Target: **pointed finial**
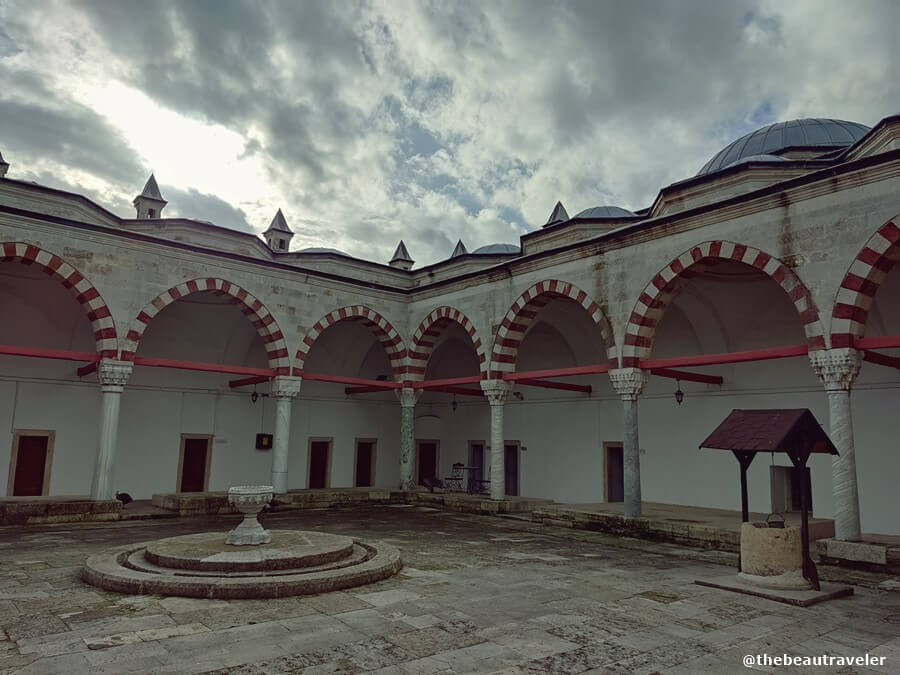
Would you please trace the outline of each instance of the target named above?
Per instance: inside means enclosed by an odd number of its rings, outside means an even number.
[[[279,207],[266,232],[274,230],[287,233],[293,234],[292,230],[289,227],[283,214],[281,209]]]
[[[561,201],[558,201],[553,209],[547,222],[544,227],[555,224],[568,221],[570,218],[566,210]]]
[[[450,257],[454,258],[459,256],[468,254],[467,250],[461,239],[459,239]]]
[[[408,270],[412,268],[414,261],[411,257],[402,239],[401,239],[394,253],[392,258],[389,262],[390,266],[401,269]]]
[[[162,209],[166,206],[167,202],[162,196],[153,173],[151,173],[141,193],[132,201],[136,209],[138,219],[156,219],[160,217]]]

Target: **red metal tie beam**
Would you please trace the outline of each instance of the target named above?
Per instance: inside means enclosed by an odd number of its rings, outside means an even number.
[[[84,377],[91,374],[96,371],[99,365],[99,361],[96,361],[80,367],[77,370],[77,375],[80,377]]]
[[[268,382],[271,378],[268,376],[257,376],[253,377],[229,381],[229,388],[237,388],[245,386],[254,385]]]
[[[596,364],[594,365],[582,366],[543,370],[506,373],[502,375],[502,379],[506,381],[537,380],[553,377],[568,377],[584,375],[602,374],[608,372],[609,368],[609,364]]]
[[[669,358],[640,360],[639,368],[652,370],[690,366],[718,365],[723,364],[786,358],[806,355],[808,351],[807,344],[799,345],[761,349],[748,351],[703,355]]]
[[[879,365],[900,369],[900,357],[895,357],[868,350],[863,350],[863,360]]]
[[[885,336],[881,337],[856,338],[853,344],[856,349],[874,349],[900,347],[900,336]]]
[[[519,379],[515,382],[520,385],[580,392],[590,394],[593,388],[589,385],[582,385],[558,382],[530,378],[528,379]]]
[[[402,383],[394,381],[386,381],[333,375],[314,373],[306,373],[299,371],[294,373],[306,381],[318,381],[367,387],[379,390],[385,390],[398,389],[403,387]]]
[[[403,383],[403,387],[410,387],[416,389],[433,389],[448,386],[452,386],[468,384],[478,384],[483,378],[479,375],[463,377],[420,381],[407,381]]]
[[[101,357],[95,353],[78,352],[72,351],[18,346],[10,345],[0,345],[0,355],[5,355],[52,359],[87,362],[91,363],[99,361]]]
[[[679,380],[719,385],[723,384],[723,378],[720,376],[709,375],[666,368],[655,368],[650,371],[652,375]]]
[[[134,365],[188,370],[217,373],[269,377],[275,376],[275,370],[268,368],[257,368],[220,364],[184,361],[148,357],[134,356]]]

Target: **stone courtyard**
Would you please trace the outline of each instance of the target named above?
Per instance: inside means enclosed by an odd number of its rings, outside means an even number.
[[[76,574],[87,556],[113,546],[160,537],[230,528],[236,517],[204,517],[0,529],[0,673],[146,673],[312,673],[742,673],[744,655],[797,656],[884,656],[883,666],[780,668],[799,672],[894,673],[900,669],[900,594],[876,575],[840,572],[839,578],[858,582],[853,596],[805,609],[694,585],[694,579],[726,573],[736,555],[545,526],[511,518],[466,515],[417,506],[396,505],[280,512],[262,516],[266,528],[319,530],[386,542],[401,549],[405,566],[397,576],[371,585],[322,595],[266,600],[204,600],[111,594],[82,583]],[[777,666],[758,666],[762,672],[777,672]],[[823,579],[836,572],[822,567]]]

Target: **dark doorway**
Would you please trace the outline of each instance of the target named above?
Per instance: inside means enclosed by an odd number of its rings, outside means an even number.
[[[519,443],[507,443],[504,447],[505,454],[504,458],[505,492],[506,495],[515,496],[519,495]]]
[[[620,502],[624,501],[624,476],[623,447],[620,445],[609,444],[605,446],[605,466],[606,490],[605,501],[610,502]]]
[[[437,476],[437,441],[419,441],[418,446],[418,484],[423,485],[425,479],[435,479]]]
[[[355,487],[369,487],[373,485],[374,479],[374,441],[357,440],[356,445],[355,476]]]
[[[19,435],[16,449],[15,470],[12,496],[41,496],[44,492],[49,446],[49,435]]]
[[[328,487],[328,478],[330,459],[331,440],[310,441],[309,475],[308,486],[311,489],[319,489]]]
[[[204,492],[207,488],[207,473],[209,462],[209,445],[210,437],[184,437],[183,442],[182,461],[181,466],[179,491],[184,492]]]
[[[800,488],[803,480],[805,481],[809,512],[813,511],[810,468],[804,466],[802,474],[797,467],[776,465],[770,467],[770,476],[772,511],[777,513],[801,511],[801,503]]]
[[[468,487],[470,492],[475,492],[480,490],[481,482],[485,480],[484,475],[485,460],[484,453],[484,441],[471,441],[469,445],[468,465],[473,468],[468,472],[471,483]]]

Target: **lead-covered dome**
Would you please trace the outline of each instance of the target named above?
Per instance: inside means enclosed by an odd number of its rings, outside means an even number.
[[[478,248],[472,252],[475,254],[516,254],[520,253],[520,247],[513,244],[499,243],[494,243]]]
[[[576,214],[573,218],[591,219],[614,218],[628,218],[635,217],[636,214],[621,207],[603,205],[605,206],[597,206],[586,209]]]
[[[846,147],[853,144],[870,131],[869,127],[858,123],[841,120],[813,118],[807,118],[772,124],[745,135],[725,147],[703,166],[697,175],[703,175],[715,172],[748,157],[765,154],[773,154],[790,147],[820,147],[824,149]]]

